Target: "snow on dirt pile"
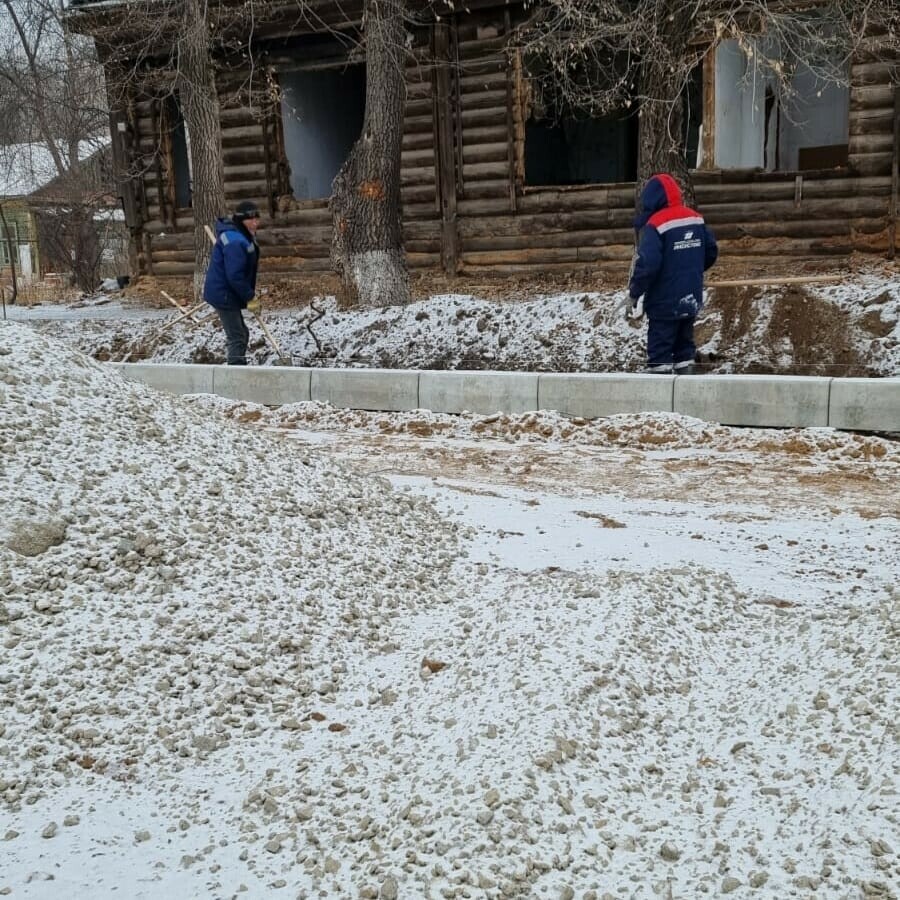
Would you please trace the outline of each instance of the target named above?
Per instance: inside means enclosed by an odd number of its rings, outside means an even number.
[[[25,328],[6,329],[0,359],[0,483],[5,511],[0,548],[0,804],[4,823],[0,887],[23,897],[142,897],[581,898],[718,895],[890,896],[898,875],[892,721],[896,702],[896,591],[890,570],[866,576],[866,591],[817,593],[804,585],[744,583],[700,549],[684,565],[650,570],[524,571],[466,559],[467,535],[424,500],[345,470],[319,452],[135,385]]]

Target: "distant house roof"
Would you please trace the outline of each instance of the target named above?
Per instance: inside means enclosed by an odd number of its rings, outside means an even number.
[[[47,143],[19,143],[21,144],[0,145],[0,198],[8,199],[29,197],[54,181],[60,176]],[[109,145],[110,138],[106,135],[79,143],[79,162],[85,162]],[[65,157],[67,152],[60,147]]]

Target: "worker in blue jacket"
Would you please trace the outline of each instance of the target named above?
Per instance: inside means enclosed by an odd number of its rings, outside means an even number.
[[[247,365],[246,354],[249,337],[249,332],[241,310],[247,309],[255,314],[260,312],[260,302],[255,296],[257,275],[260,252],[255,236],[259,225],[260,215],[257,205],[250,201],[241,201],[230,219],[221,218],[216,221],[216,240],[211,256],[204,287],[204,300],[215,308],[225,332],[228,365]]]
[[[682,193],[676,181],[669,174],[656,174],[648,180],[641,194],[641,213],[635,221],[638,245],[628,289],[633,311],[643,296],[643,309],[649,320],[647,346],[649,373],[693,374],[695,356],[694,323],[703,303],[703,273],[714,264],[718,255],[717,241],[699,213],[683,204]]]

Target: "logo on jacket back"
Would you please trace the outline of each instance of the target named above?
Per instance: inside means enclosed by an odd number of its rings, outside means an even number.
[[[694,238],[694,231],[688,229],[685,233],[682,239],[674,242],[673,247],[675,251],[699,248],[702,246],[702,242],[700,238]]]

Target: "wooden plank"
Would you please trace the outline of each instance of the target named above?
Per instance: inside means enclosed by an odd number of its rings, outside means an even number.
[[[842,281],[845,276],[841,275],[820,275],[816,276],[776,276],[746,279],[711,281],[706,282],[706,288],[725,288],[759,286],[775,286],[807,284],[833,283]]]

